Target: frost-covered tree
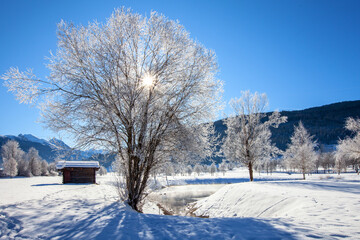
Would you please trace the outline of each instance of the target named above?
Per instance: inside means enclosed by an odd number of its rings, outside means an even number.
[[[225,124],[227,128],[225,141],[223,145],[223,151],[228,161],[233,161],[240,162],[248,167],[250,180],[253,181],[253,167],[257,162],[275,155],[279,150],[272,144],[270,139],[271,135],[270,127],[277,128],[282,123],[286,122],[286,117],[281,117],[279,112],[275,111],[270,115],[266,115],[264,111],[268,103],[266,95],[256,93],[252,94],[248,91],[244,91],[239,99],[232,99],[230,103],[234,111],[235,116],[230,117],[225,120]]]
[[[227,169],[231,171],[232,170],[235,168],[235,164],[232,162],[227,162]]]
[[[346,121],[345,128],[350,131],[351,131],[355,134],[354,137],[348,137],[338,142],[337,150],[335,155],[336,161],[336,168],[338,169],[338,173],[340,173],[341,169],[344,169],[344,165],[346,165],[346,160],[352,160],[353,165],[359,165],[360,163],[360,119],[348,118]]]
[[[41,176],[45,176],[49,175],[48,168],[48,162],[46,160],[42,160],[41,163]]]
[[[24,157],[24,154],[23,157],[20,159],[19,159],[17,163],[18,173],[19,176],[24,176],[28,177],[32,176],[31,171],[29,167],[29,161],[28,163],[27,158]]]
[[[60,161],[64,160],[63,156],[62,155],[58,155],[54,160],[54,162],[52,162],[49,164],[48,165],[48,171],[51,176],[57,176],[59,174],[56,167],[57,162]]]
[[[324,169],[324,173],[325,173],[327,169],[329,172],[329,169],[334,167],[335,165],[335,156],[333,152],[323,152],[322,154],[321,152],[319,159],[320,157],[320,166]]]
[[[107,174],[107,171],[105,167],[104,166],[100,166],[100,168],[98,172],[100,176],[101,175],[102,176]]]
[[[17,157],[15,158],[17,163],[18,175],[19,176],[31,177],[32,176],[31,172],[29,168],[29,163],[26,158],[25,156],[25,152],[20,149],[18,145],[15,150],[14,148],[14,151],[17,151]]]
[[[115,174],[120,174],[125,171],[122,170],[122,164],[120,159],[117,155],[115,158],[115,162],[114,160],[111,164],[111,168],[112,172],[117,173]]]
[[[194,169],[190,166],[192,165],[188,165],[186,168],[186,171],[189,176],[192,174],[193,170]]]
[[[255,166],[255,168],[259,173],[259,175],[261,171],[265,171],[268,174],[273,172],[273,171],[276,167],[276,160],[272,158],[265,158],[260,161],[259,160]]]
[[[168,176],[172,176],[174,174],[174,170],[173,163],[171,162],[166,162],[161,166],[160,170],[165,176],[166,181],[168,186],[169,186]]]
[[[205,164],[201,164],[203,165],[200,165],[200,169],[202,169],[200,171],[204,173],[210,173],[210,165]]]
[[[39,155],[38,150],[34,149],[36,148],[31,147],[26,155],[27,160],[29,163],[29,168],[33,176],[40,176],[42,172],[41,169],[41,162],[42,160],[40,156]]]
[[[102,146],[106,147],[118,155],[121,160],[125,187],[125,197],[129,205],[140,212],[139,205],[144,196],[151,170],[169,159],[173,152],[189,152],[202,158],[213,153],[208,141],[213,130],[210,124],[204,124],[216,118],[215,113],[218,109],[221,92],[221,82],[215,78],[217,67],[215,54],[190,38],[190,34],[177,22],[168,19],[162,15],[152,12],[149,17],[144,17],[129,10],[122,9],[115,11],[104,25],[95,21],[87,26],[77,26],[61,21],[58,26],[58,49],[56,54],[50,56],[48,66],[50,75],[43,79],[37,78],[31,71],[21,72],[16,68],[12,68],[2,76],[8,89],[15,93],[20,102],[30,103],[36,101],[41,104],[43,119],[47,126],[54,131],[66,131],[73,136],[79,147]]]
[[[166,178],[168,176],[172,176],[175,172],[173,164],[174,163],[168,162],[164,164],[163,165],[161,169],[161,171],[165,174]]]
[[[18,142],[11,140],[10,140],[2,146],[1,152],[3,161],[4,171],[5,174],[12,177],[18,175],[18,166],[20,162],[21,172],[22,175],[24,171],[25,173],[25,169],[26,167],[24,162],[23,164],[24,153],[20,148]]]
[[[305,174],[310,172],[315,169],[315,163],[318,157],[316,152],[314,148],[315,148],[316,144],[313,140],[313,136],[310,135],[303,125],[301,120],[298,125],[294,127],[294,132],[291,138],[291,142],[288,146],[287,150],[285,151],[284,156],[289,166],[297,169],[303,174],[303,178],[305,181]]]
[[[227,164],[223,159],[222,163],[219,164],[219,172],[220,170],[223,174],[224,177],[226,172],[227,171],[228,167],[228,165]]]
[[[17,176],[18,172],[17,166],[17,162],[14,158],[10,157],[12,158],[8,158],[4,159],[3,157],[4,175],[12,177]]]
[[[199,176],[202,170],[202,167],[198,164],[195,165],[193,170],[195,171],[193,172],[196,172],[198,176]]]
[[[181,174],[179,175],[184,176],[186,174],[186,170],[187,166],[185,163],[186,162],[179,162],[181,163],[174,162],[174,167],[175,175],[177,174]]]
[[[335,168],[339,176],[342,171],[346,171],[347,163],[346,163],[348,159],[347,158],[348,156],[341,151],[338,150],[335,155]]]
[[[217,170],[217,167],[216,166],[213,162],[210,166],[210,171],[209,171],[211,174],[212,177]]]

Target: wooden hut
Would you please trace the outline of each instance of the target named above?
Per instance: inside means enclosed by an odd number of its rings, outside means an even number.
[[[96,171],[100,169],[99,162],[97,161],[59,161],[56,165],[57,170],[62,172],[63,178],[63,183],[96,183]]]

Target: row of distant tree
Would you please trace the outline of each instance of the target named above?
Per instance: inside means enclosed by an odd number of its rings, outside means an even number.
[[[284,156],[276,158],[259,160],[254,164],[254,170],[270,174],[276,171],[287,172],[299,172],[308,174],[319,173],[339,173],[347,171],[348,167],[352,167],[357,173],[359,169],[359,163],[357,159],[347,158],[339,158],[336,151],[332,152],[322,152],[321,150],[307,149],[308,151],[300,153],[298,154],[305,156],[309,156],[308,161],[302,161],[301,158],[285,156],[285,152],[283,152]],[[157,175],[170,176],[174,176],[178,175],[185,176],[185,175],[192,176],[190,175],[200,176],[200,174],[211,174],[212,176],[216,173],[220,173],[224,176],[226,172],[235,169],[233,168],[244,166],[238,161],[234,161],[224,160],[218,164],[213,163],[209,164],[203,164],[187,165],[182,162],[168,162],[158,169],[152,172],[152,175],[155,179]],[[113,164],[113,170],[115,169],[116,161]],[[303,163],[308,170],[304,170]],[[100,172],[99,170],[99,175],[104,175]],[[302,131],[306,131],[306,129],[302,129]],[[312,145],[316,145],[314,141]]]
[[[277,169],[281,169],[289,172],[296,171],[302,173],[305,180],[306,174],[318,172],[320,167],[325,171],[337,172],[346,171],[347,167],[351,166],[358,173],[360,161],[360,120],[356,120],[352,118],[347,119],[345,127],[348,130],[354,132],[354,138],[349,137],[338,142],[336,151],[332,152],[324,152],[300,121],[297,126],[294,126],[294,132],[291,137],[291,141],[286,150],[282,151],[275,146],[271,141],[271,128],[276,128],[288,119],[275,111],[272,115],[268,116],[263,112],[267,104],[266,94],[243,92],[241,98],[233,100],[231,104],[234,110],[234,116],[228,118],[224,122],[227,128],[226,133],[221,149],[218,154],[223,154],[226,160],[217,167],[214,163],[210,165],[202,165],[198,164],[186,166],[183,162],[177,163],[175,162],[163,164],[160,168],[155,169],[152,174],[162,173],[167,176],[175,174],[196,173],[207,172],[213,174],[217,171],[221,171],[225,174],[226,170],[237,164],[248,167],[249,171],[250,180],[253,181],[253,170],[271,172]]]
[[[184,164],[174,163],[167,163],[162,166],[159,170],[152,173],[152,175],[159,174],[165,174],[166,176],[179,175],[183,175],[181,176],[195,174],[198,176],[202,173],[210,173],[213,177],[213,175],[218,172],[222,172],[224,176],[227,170],[232,170],[236,165],[230,162],[226,162],[225,159],[223,162],[217,165],[215,163],[209,164],[211,165],[205,164],[195,164],[194,166],[190,165],[185,166]]]
[[[57,160],[49,164],[46,160],[42,159],[39,155],[39,151],[34,148],[30,148],[28,152],[24,152],[19,146],[19,142],[11,140],[2,146],[1,150],[1,154],[3,161],[3,171],[2,175],[11,177],[18,176],[30,177],[33,176],[54,176],[58,175],[56,168],[56,164]],[[100,166],[98,174],[102,175],[106,175],[107,171],[104,166]]]
[[[55,163],[48,164],[47,160],[43,160],[39,155],[39,151],[34,148],[30,148],[29,151],[25,153],[19,146],[19,143],[13,140],[11,140],[4,144],[1,149],[1,153],[3,161],[3,175],[12,177],[17,176],[23,176],[27,177],[36,176],[40,176],[57,175],[55,165]]]
[[[360,140],[359,136],[360,132],[360,120],[356,120],[349,118],[346,122],[346,129],[355,132],[355,138],[348,138],[339,141],[335,152],[321,152],[321,150],[317,150],[317,143],[305,128],[301,122],[295,128],[294,134],[291,138],[291,142],[286,150],[283,154],[283,160],[281,163],[283,168],[297,170],[303,174],[303,178],[305,179],[305,174],[319,171],[319,167],[322,167],[324,171],[331,169],[339,174],[343,171],[346,171],[347,167],[351,166],[358,174],[360,161]]]
[[[269,116],[264,113],[264,109],[267,105],[267,99],[265,94],[252,94],[248,91],[242,93],[241,98],[232,100],[231,104],[234,111],[234,116],[224,120],[227,127],[225,140],[222,149],[227,160],[240,162],[249,169],[250,180],[253,181],[253,169],[258,168],[262,166],[266,168],[271,167],[272,161],[282,155],[282,166],[289,170],[293,169],[302,173],[305,180],[305,174],[310,173],[319,168],[320,163],[324,168],[335,167],[338,173],[351,164],[357,172],[360,164],[360,119],[347,118],[345,128],[354,133],[354,138],[348,137],[342,140],[339,140],[336,151],[332,154],[320,154],[317,147],[317,144],[304,126],[301,121],[294,128],[294,132],[290,139],[291,141],[286,150],[282,151],[275,146],[271,141],[271,133],[270,128],[278,128],[279,125],[287,121],[286,117],[282,116],[276,111]]]

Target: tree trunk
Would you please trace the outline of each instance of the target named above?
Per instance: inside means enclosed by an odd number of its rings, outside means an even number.
[[[129,196],[129,199],[127,201],[130,207],[134,210],[138,212],[140,212],[140,210],[138,208],[138,202],[139,204],[138,200],[140,199],[136,198],[133,198]]]
[[[305,172],[303,170],[303,180],[305,180]]]
[[[249,171],[250,181],[253,181],[253,173],[252,164],[253,163],[249,162],[248,167]]]

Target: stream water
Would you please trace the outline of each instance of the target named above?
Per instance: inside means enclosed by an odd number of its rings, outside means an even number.
[[[187,211],[187,206],[188,204],[209,196],[225,185],[226,184],[201,184],[197,185],[189,185],[171,186],[154,192],[149,195],[149,200],[155,203],[160,205],[167,210],[172,212],[175,215],[185,215]]]

